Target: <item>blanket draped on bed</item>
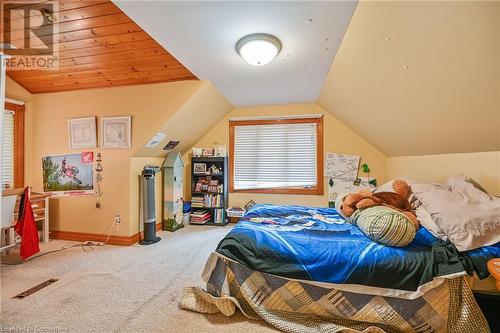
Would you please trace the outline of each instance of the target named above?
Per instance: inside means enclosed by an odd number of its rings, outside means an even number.
[[[320,333],[345,331],[350,332],[427,332],[479,333],[489,332],[488,324],[474,299],[467,281],[468,277],[464,276],[448,279],[437,287],[412,300],[362,294],[311,285],[306,281],[296,281],[251,270],[236,262],[217,256],[216,263],[209,274],[206,291],[194,287],[184,289],[180,306],[185,309],[210,314],[221,312],[227,316],[233,315],[238,307],[249,319],[261,319],[283,331],[293,333]]]

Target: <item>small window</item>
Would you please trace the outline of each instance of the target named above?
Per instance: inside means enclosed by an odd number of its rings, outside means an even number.
[[[2,186],[2,190],[16,188],[24,187],[24,106],[11,103],[6,103],[3,113],[2,142],[2,172],[1,176]]]
[[[322,118],[304,118],[302,119],[287,119],[244,121],[230,121],[230,161],[231,165],[230,180],[230,191],[237,192],[304,194],[323,194],[323,147]]]

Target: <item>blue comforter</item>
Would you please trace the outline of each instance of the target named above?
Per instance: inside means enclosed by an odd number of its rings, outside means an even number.
[[[220,243],[216,251],[255,270],[286,277],[334,283],[347,283],[406,290],[413,290],[437,277],[463,272],[470,274],[475,270],[481,278],[488,276],[486,262],[491,258],[500,257],[500,243],[463,253],[458,252],[452,244],[436,238],[423,227],[419,228],[413,243],[403,248],[385,246],[369,239],[356,227],[345,221],[334,209],[296,206],[257,205],[253,209],[246,213],[244,217]]]

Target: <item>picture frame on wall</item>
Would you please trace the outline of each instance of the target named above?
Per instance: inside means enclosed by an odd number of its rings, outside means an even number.
[[[96,122],[96,116],[91,116],[93,117],[88,117],[68,119],[68,127],[69,147],[70,149],[91,148],[95,148],[97,145]]]
[[[103,148],[131,148],[131,116],[118,116],[114,117],[101,117],[101,136],[102,140],[101,144]]]

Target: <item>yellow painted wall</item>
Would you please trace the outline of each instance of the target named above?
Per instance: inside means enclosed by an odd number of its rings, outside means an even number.
[[[242,108],[236,108],[215,125],[205,136],[193,146],[200,147],[211,147],[216,143],[229,145],[229,118],[244,117],[257,117],[314,114],[324,114],[324,151],[360,155],[362,159],[361,163],[368,163],[372,171],[372,175],[385,181],[385,155],[346,126],[331,114],[315,104],[293,104],[291,105],[278,105]],[[229,205],[245,205],[250,199],[260,203],[293,204],[299,204],[315,206],[327,206],[328,196],[326,182],[324,195],[284,195],[237,193],[229,193]],[[190,194],[190,151],[183,156],[186,166],[185,181],[185,192]]]
[[[161,149],[168,140],[181,140],[178,148],[186,150],[222,117],[232,109],[231,105],[209,81],[187,81],[171,83],[75,91],[70,92],[32,95],[9,78],[7,84],[7,97],[25,101],[27,110],[26,115],[25,184],[33,186],[34,191],[42,191],[41,157],[46,155],[78,153],[84,151],[101,152],[103,161],[103,196],[97,198],[93,196],[52,198],[50,209],[50,229],[55,230],[101,234],[106,233],[116,214],[120,214],[122,223],[116,235],[127,236],[137,233],[140,220],[139,189],[138,176],[145,165],[152,163],[162,166],[165,153]],[[132,149],[104,149],[100,148],[76,150],[68,149],[68,139],[67,120],[71,118],[94,116],[98,116],[98,139],[101,116],[132,115]],[[166,132],[167,138],[154,149],[147,149],[142,146],[158,131]],[[162,181],[161,173],[157,179],[157,220],[161,221],[162,198],[161,193]],[[99,209],[95,207],[97,199],[101,205]]]
[[[204,81],[187,81],[173,83],[99,89],[59,93],[33,95],[33,102],[35,106],[33,121],[33,143],[27,147],[27,154],[33,154],[33,163],[27,170],[32,176],[31,184],[36,191],[42,191],[41,157],[45,155],[76,153],[87,150],[102,153],[103,179],[102,188],[104,195],[99,198],[101,209],[95,208],[96,196],[55,198],[51,199],[50,217],[50,229],[55,230],[105,234],[117,213],[122,217],[122,224],[116,235],[128,236],[137,231],[137,221],[131,217],[131,198],[139,195],[131,185],[132,170],[142,169],[141,162],[146,164],[147,160],[130,162],[131,157],[167,120],[177,110],[203,85]],[[68,140],[67,119],[88,116],[116,116],[119,115],[132,115],[132,149],[104,149],[100,148],[77,150],[68,149]]]
[[[188,144],[193,141],[197,147],[210,147],[216,143],[228,145],[229,135],[228,124],[229,118],[319,114],[324,114],[324,151],[361,155],[363,163],[369,163],[373,175],[381,182],[401,176],[411,177],[424,181],[443,181],[450,175],[463,172],[477,181],[493,194],[500,195],[500,152],[391,157],[387,157],[379,150],[344,124],[333,115],[316,104],[277,105],[231,109],[230,104],[207,81],[194,81],[142,86],[124,87],[49,94],[32,95],[12,80],[7,79],[7,97],[26,102],[25,165],[25,182],[39,192],[42,186],[41,173],[41,157],[50,154],[65,154],[81,152],[68,149],[67,119],[75,117],[125,115],[133,115],[132,149],[87,149],[103,154],[103,195],[100,199],[102,209],[95,208],[96,196],[51,199],[51,229],[56,230],[95,233],[106,233],[115,215],[120,214],[123,222],[117,235],[127,236],[135,234],[138,230],[140,212],[139,207],[138,176],[144,165],[149,163],[162,164],[163,158],[142,156],[144,143],[159,130],[166,130],[167,134],[182,135]],[[262,203],[275,203],[323,206],[327,205],[327,189],[324,195],[302,195],[230,194],[230,205],[243,205],[250,200]],[[181,151],[186,165],[185,194],[189,193],[190,147],[185,144]],[[161,221],[161,174],[157,179],[157,218]],[[204,134],[205,128],[190,120],[194,120],[206,119],[211,129]],[[223,118],[218,121],[215,117],[205,117],[206,113],[217,114]],[[184,116],[177,117],[177,111]]]
[[[464,173],[485,188],[492,195],[500,196],[500,151],[494,152],[485,152],[454,154],[444,154],[420,156],[414,156],[392,157],[387,158],[386,174],[388,179],[391,179],[403,176],[411,177],[417,180],[428,182],[443,182],[450,176],[460,173]]]

